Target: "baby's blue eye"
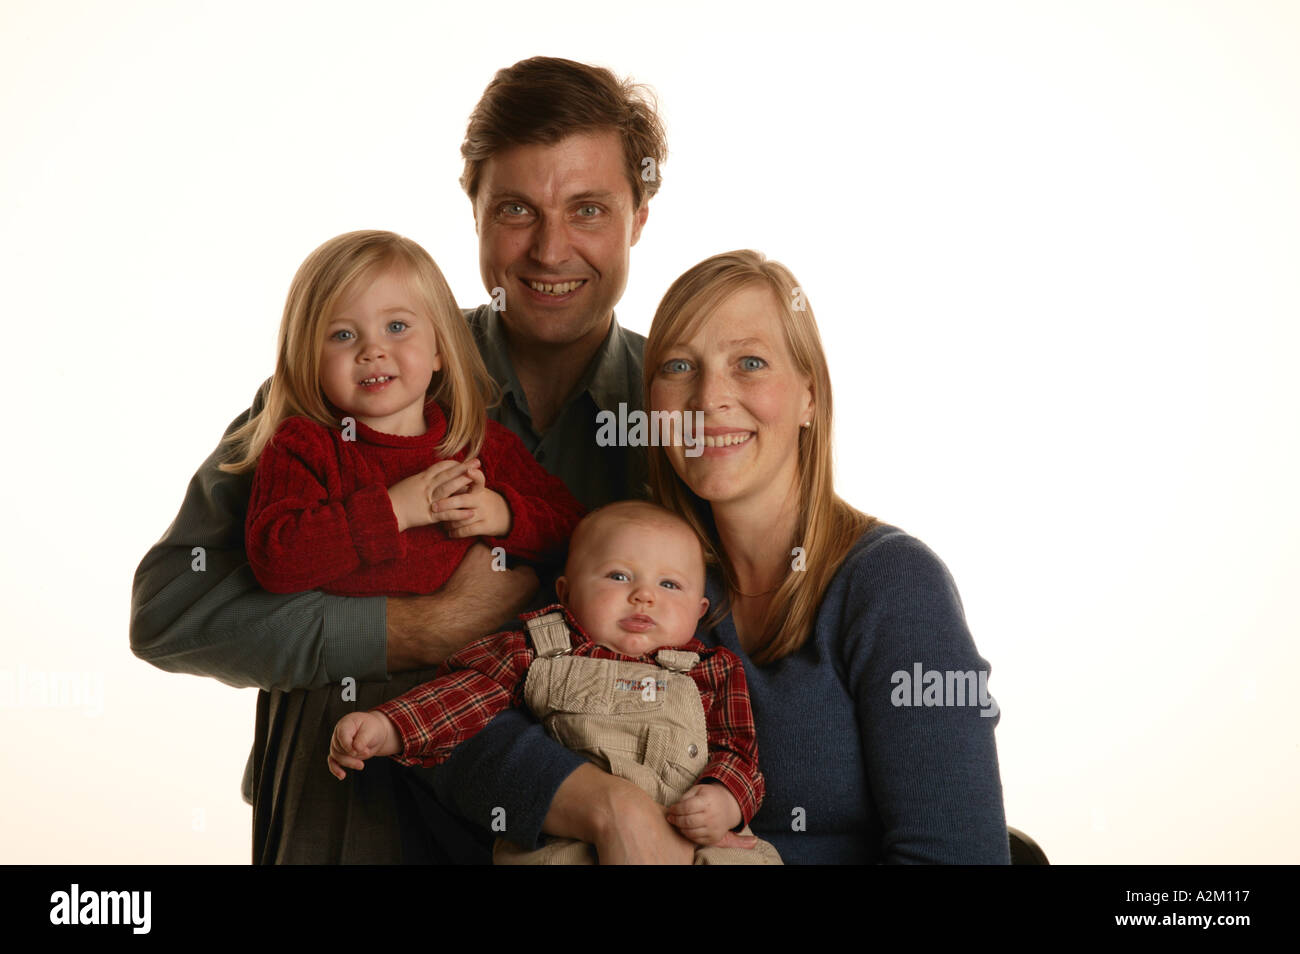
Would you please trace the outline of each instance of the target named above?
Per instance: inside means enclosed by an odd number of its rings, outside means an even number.
[[[626,581],[631,578],[625,573],[621,571],[612,571],[608,574],[608,578],[618,581]]]
[[[759,370],[767,365],[763,359],[753,356],[747,356],[741,359],[741,364],[744,369],[752,371]]]
[[[660,584],[662,587],[679,590],[683,588],[676,581],[670,580],[663,580]]]

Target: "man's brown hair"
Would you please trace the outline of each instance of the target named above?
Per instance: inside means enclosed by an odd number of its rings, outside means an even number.
[[[648,87],[617,78],[610,70],[559,58],[533,57],[498,71],[471,114],[461,152],[466,164],[460,182],[470,199],[475,202],[483,164],[494,155],[515,146],[537,144],[551,145],[574,133],[610,130],[617,132],[623,145],[628,180],[638,209],[658,192],[667,151],[665,131],[657,112],[654,94]]]

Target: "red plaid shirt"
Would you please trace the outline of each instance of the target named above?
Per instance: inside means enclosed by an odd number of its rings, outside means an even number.
[[[524,706],[524,678],[536,655],[525,631],[507,631],[475,641],[448,659],[440,676],[376,708],[394,722],[403,741],[403,753],[392,758],[405,765],[436,765],[446,760],[455,746],[473,736],[505,708]],[[707,647],[694,638],[676,649],[699,654],[701,660],[688,671],[699,691],[706,718],[709,761],[700,778],[723,784],[738,802],[745,825],[757,811],[764,794],[764,780],[758,768],[756,731],[742,662],[728,649]],[[655,664],[654,653],[632,658],[593,643],[565,607],[557,604],[523,615],[522,620],[562,610],[570,629],[574,656]]]

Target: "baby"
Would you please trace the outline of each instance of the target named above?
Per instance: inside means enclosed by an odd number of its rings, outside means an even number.
[[[560,603],[523,616],[528,631],[505,632],[477,641],[450,658],[440,677],[368,712],[351,713],[340,720],[332,736],[329,768],[340,780],[370,757],[387,754],[403,764],[435,765],[445,760],[456,745],[474,735],[504,708],[526,704],[557,740],[613,773],[634,782],[668,809],[668,821],[697,846],[696,863],[780,864],[774,848],[762,840],[754,850],[716,847],[727,831],[746,826],[760,805],[764,783],[758,767],[754,724],[742,661],[725,648],[708,648],[692,637],[706,609],[702,548],[690,527],[679,516],[652,504],[630,501],[608,505],[585,517],[573,533],[565,573],[555,584]],[[498,842],[497,863],[591,863],[591,847],[568,839],[548,839],[543,848],[532,853]]]

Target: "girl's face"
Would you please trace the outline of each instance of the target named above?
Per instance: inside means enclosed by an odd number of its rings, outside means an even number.
[[[802,423],[812,417],[813,405],[810,381],[798,371],[783,334],[783,313],[770,288],[755,285],[744,288],[729,297],[704,321],[691,339],[671,344],[661,365],[645,372],[653,375],[650,392],[651,409],[663,411],[703,412],[705,447],[699,456],[688,456],[683,445],[665,448],[676,472],[698,496],[715,504],[742,504],[766,513],[779,513],[797,487],[799,430]]]
[[[433,376],[443,365],[431,319],[400,271],[392,267],[359,286],[337,309],[327,323],[320,364],[320,383],[325,396],[335,407],[375,430],[396,435],[413,436],[425,433],[424,403]]]

